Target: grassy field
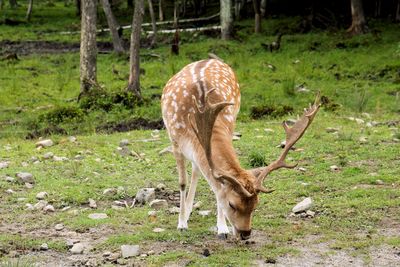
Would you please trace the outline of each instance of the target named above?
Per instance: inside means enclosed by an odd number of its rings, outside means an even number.
[[[98,80],[104,90],[93,107],[87,108],[76,102],[79,91],[79,53],[31,54],[18,55],[18,61],[0,60],[0,162],[9,161],[8,167],[0,169],[0,260],[10,264],[17,257],[28,265],[36,262],[42,265],[69,265],[87,262],[110,265],[115,264],[105,258],[104,252],[118,253],[123,244],[139,244],[143,255],[129,260],[119,259],[119,263],[155,266],[171,265],[206,266],[293,265],[385,265],[393,266],[400,261],[400,142],[399,120],[400,106],[400,49],[399,26],[379,21],[370,21],[371,33],[351,39],[341,31],[295,33],[296,19],[272,19],[264,22],[264,34],[252,35],[252,21],[238,23],[235,40],[225,42],[199,34],[182,36],[180,56],[171,56],[169,46],[161,45],[153,50],[142,49],[141,67],[146,71],[141,78],[145,103],[133,107],[112,101],[114,95],[122,93],[127,83],[128,57],[103,54],[98,56]],[[213,52],[225,60],[236,72],[242,89],[242,105],[236,129],[243,136],[235,143],[242,165],[249,168],[256,162],[271,162],[279,155],[280,149],[276,147],[284,138],[280,122],[298,116],[319,90],[323,96],[324,105],[311,127],[290,155],[292,161],[298,161],[300,168],[275,172],[266,182],[267,186],[276,189],[274,193],[262,196],[253,221],[253,243],[218,240],[212,228],[216,223],[215,199],[205,180],[200,181],[196,199],[202,202],[200,209],[212,209],[212,215],[204,217],[194,212],[189,223],[189,232],[176,231],[177,215],[164,210],[158,211],[156,216],[148,216],[149,206],[118,209],[112,207],[116,200],[130,202],[140,188],[166,184],[165,196],[172,197],[170,208],[174,205],[178,187],[175,163],[171,154],[158,155],[170,143],[165,131],[138,130],[122,133],[105,134],[96,130],[101,125],[138,119],[159,120],[161,116],[158,98],[166,81],[187,63],[207,57],[208,52]],[[79,34],[67,38],[57,32],[80,27],[72,8],[59,6],[56,10],[42,5],[42,14],[66,14],[58,24],[49,23],[52,19],[47,16],[34,15],[31,28],[25,25],[11,27],[0,24],[0,39],[17,41],[38,40],[78,42]],[[315,216],[304,218],[290,215],[292,207],[306,197],[313,198]],[[50,136],[56,145],[40,150],[35,148],[38,137],[45,130],[57,126],[67,134]],[[36,194],[43,191],[48,193],[47,201],[54,206],[55,212],[30,211],[26,207],[26,203],[37,204]],[[23,170],[32,173],[36,182],[32,190],[5,178]],[[260,45],[275,40],[275,33],[283,27],[287,33],[283,38],[281,51],[271,54]],[[65,241],[73,239],[88,245],[84,255],[71,255]],[[129,139],[128,148],[137,156],[122,156],[117,148],[122,139]],[[95,212],[107,213],[108,218],[103,220],[89,220],[88,215]],[[44,155],[49,152],[68,159],[64,161],[45,160]],[[97,202],[97,209],[88,208],[89,197]],[[40,244],[48,243],[49,251],[40,251]],[[254,120],[266,109],[276,110]],[[108,188],[118,189],[112,194],[102,194]],[[60,223],[65,227],[58,232],[53,228]],[[38,134],[32,139],[24,138],[34,131]],[[155,233],[154,228],[164,228],[165,232]],[[67,138],[72,135],[77,136],[74,143]],[[330,170],[332,165],[338,165],[337,171]]]

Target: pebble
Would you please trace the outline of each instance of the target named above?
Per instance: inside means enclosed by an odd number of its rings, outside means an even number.
[[[72,252],[72,254],[83,254],[85,248],[84,244],[80,243],[75,243],[77,244],[73,244],[72,249],[71,247],[70,252]]]
[[[295,205],[292,210],[293,213],[297,213],[305,211],[311,208],[313,204],[312,200],[309,196],[302,201]]]
[[[167,211],[171,214],[177,214],[181,211],[180,210],[179,208],[174,206],[174,207],[171,208]]]
[[[239,136],[233,136],[232,139],[233,141],[237,141],[241,139],[240,138]]]
[[[36,147],[49,147],[54,145],[53,141],[50,139],[44,139],[46,140],[42,140],[36,143]]]
[[[117,193],[117,189],[115,188],[108,188],[103,191],[103,195],[115,195]]]
[[[63,157],[53,156],[53,160],[59,162],[63,161],[67,161],[70,160],[66,157]]]
[[[157,216],[157,211],[153,210],[152,210],[148,212],[148,216],[150,217],[154,217]]]
[[[198,211],[198,214],[204,217],[209,216],[211,214],[211,210],[200,210],[202,211]]]
[[[34,207],[35,210],[43,210],[48,204],[48,202],[44,200],[41,200],[35,204]]]
[[[267,133],[273,133],[274,131],[274,130],[269,128],[265,128],[264,131]]]
[[[4,162],[0,162],[0,169],[7,168],[9,166],[9,162],[5,161]]]
[[[47,205],[42,209],[46,212],[55,212],[55,210],[54,206],[50,205]]]
[[[151,208],[156,209],[160,209],[167,208],[168,206],[168,204],[166,200],[160,199],[156,199],[152,201],[149,204]]]
[[[315,212],[310,210],[307,210],[306,213],[306,215],[312,218],[315,217]]]
[[[70,240],[66,240],[66,245],[68,248],[72,248],[76,242],[73,241],[75,240],[72,240],[68,239]]]
[[[48,195],[48,193],[46,192],[39,192],[38,194],[37,192],[36,199],[41,200],[45,199]]]
[[[122,210],[125,208],[120,206],[115,205],[111,205],[111,209],[118,210]]]
[[[362,135],[359,139],[359,142],[364,144],[368,142],[367,138],[363,136]]]
[[[64,225],[62,224],[56,224],[54,228],[55,228],[56,231],[60,231],[64,229]]]
[[[41,243],[40,250],[45,251],[49,250],[48,249],[48,244],[47,243],[43,243],[42,245]]]
[[[18,203],[19,202],[22,202],[26,200],[28,198],[21,197],[19,198],[17,198]]]
[[[379,179],[375,181],[375,184],[378,185],[384,185],[384,182],[381,180]]]
[[[97,204],[96,201],[90,198],[89,199],[89,207],[95,209],[97,208]]]
[[[335,128],[330,127],[326,128],[326,132],[329,133],[334,133],[339,132],[339,128]]]
[[[166,185],[162,183],[161,183],[157,185],[156,188],[157,190],[162,191],[166,189]]]
[[[25,187],[28,189],[32,189],[33,188],[33,184],[29,183],[25,183]]]
[[[10,194],[14,194],[16,192],[11,189],[8,189],[7,188],[6,193]]]
[[[35,208],[32,204],[28,203],[26,203],[25,206],[27,210],[31,210],[31,211],[35,209]]]
[[[139,245],[122,245],[121,248],[121,253],[123,258],[126,258],[135,257],[139,255],[140,255],[140,249]]]
[[[16,175],[17,179],[18,177],[19,182],[24,183],[28,183],[32,184],[35,183],[34,178],[32,174],[27,172],[20,172],[16,173]]]
[[[307,170],[307,169],[303,167],[299,167],[298,170],[302,172],[306,172]]]
[[[27,167],[30,165],[26,162],[22,162],[21,165],[23,167]]]
[[[355,118],[356,123],[359,124],[364,124],[365,122],[363,119]]]
[[[89,214],[88,217],[89,218],[95,220],[99,220],[108,218],[108,215],[104,213],[91,213],[93,214]]]
[[[158,233],[163,232],[166,230],[162,228],[155,228],[154,227],[153,232]]]
[[[145,204],[150,202],[155,199],[155,188],[141,188],[137,193],[135,197],[136,201],[141,204]]]
[[[74,136],[69,136],[68,139],[68,141],[73,143],[76,142],[77,138]]]
[[[5,179],[5,181],[12,183],[15,182],[15,178],[8,176],[6,176]]]
[[[53,152],[48,152],[43,155],[43,159],[45,159],[45,160],[53,158],[54,154]]]
[[[333,171],[339,171],[340,170],[338,166],[336,165],[332,165],[331,167],[330,165],[330,170]]]
[[[73,158],[76,160],[83,160],[84,158],[85,157],[81,155],[77,155]]]
[[[129,140],[127,139],[122,139],[119,144],[119,147],[124,147],[130,144]]]

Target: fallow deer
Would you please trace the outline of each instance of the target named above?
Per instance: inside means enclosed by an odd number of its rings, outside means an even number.
[[[267,166],[251,170],[242,169],[232,144],[232,138],[236,119],[240,106],[240,94],[238,81],[233,71],[227,64],[215,59],[210,59],[192,63],[186,66],[169,80],[164,88],[161,100],[163,119],[173,146],[173,151],[177,164],[180,188],[180,210],[177,228],[183,230],[188,228],[188,220],[192,210],[194,198],[199,176],[201,174],[206,178],[216,196],[217,206],[217,229],[219,238],[226,238],[229,231],[226,222],[226,218],[231,223],[234,236],[244,239],[249,239],[251,232],[251,217],[259,201],[258,194],[262,192],[266,193],[271,192],[263,186],[264,179],[271,172],[282,167],[293,168],[297,165],[289,165],[285,163],[285,158],[291,148],[301,137],[314,118],[320,106],[318,100],[304,112],[303,116],[290,129],[284,122],[283,126],[286,133],[286,144],[283,151],[278,159]],[[188,192],[186,191],[187,179],[185,167],[185,158],[192,163],[192,173],[190,186]]]

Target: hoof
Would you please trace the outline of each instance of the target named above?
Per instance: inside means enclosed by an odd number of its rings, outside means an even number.
[[[187,228],[178,228],[180,227],[176,228],[181,232],[185,232],[189,229]]]
[[[228,234],[224,233],[219,234],[217,235],[218,239],[223,240],[227,240],[228,238]]]

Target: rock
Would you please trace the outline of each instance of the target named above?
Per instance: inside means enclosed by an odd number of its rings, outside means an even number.
[[[269,128],[265,128],[264,131],[267,133],[273,133],[274,131],[274,130]]]
[[[71,210],[70,211],[69,209],[68,214],[76,216],[77,214],[78,216],[80,212],[78,211],[80,210],[75,209]]]
[[[332,165],[331,167],[330,165],[330,170],[333,171],[339,171],[340,170],[338,166],[336,165]]]
[[[157,190],[162,191],[166,189],[166,185],[162,183],[161,183],[157,185],[156,188]]]
[[[232,136],[232,140],[235,141],[241,140],[240,139],[240,137],[238,136],[234,136],[236,135]]]
[[[364,113],[360,114],[366,118],[371,119],[371,115],[369,113],[363,112]]]
[[[198,214],[204,217],[209,216],[211,214],[211,210],[202,210],[198,212]]]
[[[77,155],[73,158],[76,160],[83,160],[84,158],[85,157],[81,155]]]
[[[24,183],[34,184],[35,183],[34,178],[32,174],[27,172],[18,172],[17,174],[16,172],[16,177],[17,177],[19,182],[23,184]]]
[[[93,214],[89,214],[88,217],[89,218],[95,220],[99,220],[108,218],[108,215],[104,213],[91,213]]]
[[[19,202],[22,202],[26,200],[28,198],[19,197],[21,198],[17,198],[18,203]]]
[[[102,256],[104,257],[108,257],[113,253],[109,251],[104,251],[106,252],[103,252]]]
[[[9,166],[9,162],[5,161],[4,162],[0,162],[0,169],[3,169],[8,167]]]
[[[362,136],[359,138],[359,142],[363,144],[367,143],[368,141],[366,137]]]
[[[158,233],[163,232],[166,230],[162,228],[155,228],[154,227],[153,232]]]
[[[135,257],[139,255],[140,255],[140,249],[139,245],[122,245],[121,248],[121,253],[123,258],[126,258]]]
[[[62,211],[66,211],[70,209],[72,207],[69,206],[65,206],[67,207],[64,207],[60,210]]]
[[[25,187],[28,189],[32,189],[33,188],[33,184],[29,183],[25,183]]]
[[[141,204],[145,204],[150,202],[155,199],[155,188],[143,188],[138,191],[135,197],[136,201]]]
[[[171,214],[177,214],[181,211],[180,210],[179,208],[174,206],[174,207],[171,208],[167,211]]]
[[[152,210],[148,212],[148,216],[151,217],[156,217],[157,215],[157,211],[153,210]]]
[[[124,147],[130,144],[130,143],[128,139],[124,139],[120,141],[119,146],[120,147]]]
[[[92,258],[90,259],[86,262],[85,266],[91,267],[95,267],[100,266],[98,260],[96,258]]]
[[[329,133],[334,133],[339,132],[339,128],[335,128],[330,127],[326,128],[326,132]]]
[[[55,210],[54,206],[50,205],[46,205],[43,209],[43,211],[48,212],[55,212]]]
[[[36,143],[36,147],[48,147],[53,146],[54,143],[53,142],[51,139],[44,139],[46,140],[42,140]]]
[[[62,224],[56,224],[54,228],[55,228],[56,231],[60,231],[64,229],[64,225]]]
[[[160,199],[156,199],[152,201],[149,204],[151,208],[156,209],[160,209],[167,208],[168,206],[168,204],[166,200]]]
[[[45,199],[48,195],[48,193],[46,192],[39,192],[38,194],[37,192],[36,199],[41,200]]]
[[[303,167],[299,167],[298,170],[302,172],[306,172],[307,170],[307,169]]]
[[[120,206],[115,205],[111,205],[111,209],[118,210],[122,210],[125,208]]]
[[[75,243],[77,244],[73,244],[72,249],[71,247],[70,252],[72,252],[72,254],[83,254],[85,248],[84,244],[80,243]]]
[[[43,243],[42,245],[41,243],[40,250],[45,251],[49,250],[48,249],[48,247],[47,243]]]
[[[197,202],[193,205],[193,209],[196,210],[196,209],[200,209],[200,208],[202,204],[202,203],[203,202],[199,201]]]
[[[378,179],[378,180],[375,181],[375,184],[378,185],[384,185],[384,182],[383,181]]]
[[[48,202],[44,200],[40,200],[39,202],[34,205],[34,209],[37,210],[43,210],[48,204]]]
[[[293,207],[292,212],[297,213],[305,211],[311,208],[313,204],[312,200],[309,196],[302,201]]]
[[[8,189],[7,188],[6,193],[10,194],[14,194],[16,192],[11,189]]]
[[[373,124],[371,122],[367,122],[366,125],[366,127],[371,128],[373,127]]]
[[[76,142],[77,138],[74,136],[69,136],[68,139],[68,141],[73,143]]]
[[[210,252],[209,249],[205,248],[202,253],[203,256],[208,257],[212,254]]]
[[[21,165],[23,167],[27,167],[30,165],[26,162],[22,162]]]
[[[307,210],[306,213],[307,216],[312,218],[315,217],[315,212],[310,210]]]
[[[275,147],[279,148],[284,148],[286,145],[286,140],[283,140],[280,144]]]
[[[364,124],[364,120],[357,118],[355,118],[356,123],[359,124]]]
[[[97,204],[96,201],[90,198],[89,199],[89,207],[95,209],[97,208]]]
[[[72,248],[76,242],[73,241],[75,240],[66,240],[66,245],[68,248]]]
[[[43,155],[43,159],[45,159],[45,160],[53,158],[54,154],[53,152],[48,152]]]
[[[117,189],[115,188],[108,188],[103,191],[103,195],[115,195],[117,193]]]
[[[58,162],[63,161],[67,161],[70,160],[66,157],[63,157],[53,156],[53,160]]]
[[[31,210],[31,211],[35,209],[35,208],[32,204],[28,203],[26,203],[25,206],[27,210]]]
[[[12,183],[15,182],[15,178],[8,176],[6,176],[5,179],[5,181]]]

